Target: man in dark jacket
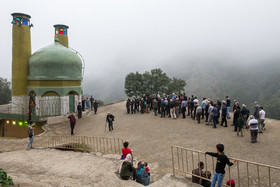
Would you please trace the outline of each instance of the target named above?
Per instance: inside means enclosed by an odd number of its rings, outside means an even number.
[[[190,110],[191,116],[191,118],[195,119],[194,115],[196,114],[193,114],[194,108],[195,106],[193,100],[190,100],[190,108],[191,112]]]
[[[130,104],[131,110],[131,114],[135,113],[135,107],[134,109],[135,103],[135,99],[132,98]]]
[[[159,96],[157,99],[158,109],[158,113],[161,114],[161,98]]]
[[[161,117],[164,117],[165,119],[166,107],[166,103],[165,105],[164,99],[161,99]]]
[[[242,108],[241,111],[240,111],[243,117],[245,126],[247,129],[247,122],[250,112],[246,107],[246,105],[244,104],[242,104]]]
[[[222,117],[221,115],[222,119],[221,125],[222,127],[224,122],[225,124],[224,128],[225,127],[227,127],[227,109],[226,104],[227,103],[223,102],[222,107]]]
[[[91,112],[93,109],[94,103],[94,99],[92,95],[90,98],[91,108]]]
[[[106,117],[106,121],[108,122],[109,131],[113,131],[113,125],[114,117],[109,111]]]
[[[130,98],[128,98],[126,102],[127,114],[131,113],[130,112]]]
[[[236,111],[234,113],[234,118],[233,123],[234,127],[234,131],[237,132],[237,120],[239,117],[240,112],[240,108],[239,105],[236,109]]]
[[[94,109],[95,115],[97,112],[97,111],[99,103],[96,99],[94,102]]]
[[[77,107],[78,115],[78,119],[81,118],[82,118],[82,109],[83,111],[82,106],[80,101]]]
[[[205,111],[205,115],[206,119],[205,121],[207,124],[209,115],[208,111],[210,106],[210,102],[208,100],[206,103]]]
[[[216,104],[217,103],[214,103],[212,111],[213,119],[213,128],[216,128],[216,126],[218,118],[218,110]]]

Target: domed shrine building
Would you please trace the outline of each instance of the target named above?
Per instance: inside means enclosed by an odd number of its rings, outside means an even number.
[[[75,112],[79,101],[81,100],[82,89],[81,85],[82,81],[82,70],[83,64],[81,59],[77,52],[68,48],[68,26],[64,25],[54,25],[55,30],[54,43],[40,49],[32,54],[31,53],[31,44],[30,29],[32,26],[29,15],[20,13],[12,13],[13,19],[12,23],[13,27],[13,46],[12,50],[13,54],[12,59],[12,98],[13,112],[18,113],[20,112],[15,110],[22,110],[30,115],[45,116],[52,116],[65,115],[69,113]]]

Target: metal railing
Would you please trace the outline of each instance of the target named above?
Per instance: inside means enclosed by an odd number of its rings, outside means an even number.
[[[224,182],[229,180],[234,179],[235,185],[239,187],[252,186],[270,186],[268,187],[275,186],[280,186],[280,167],[277,167],[244,160],[240,159],[236,159],[239,161],[230,167],[226,166],[225,170],[226,174]],[[198,167],[198,162],[204,162],[204,166],[205,171],[211,171],[213,177],[215,170],[216,159],[210,155],[206,155],[205,152],[200,151],[176,146],[171,146],[172,162],[173,173],[174,177],[176,172],[198,177],[205,180],[211,181],[212,180],[193,174],[192,171]],[[236,158],[229,157],[230,160],[235,160]]]
[[[77,136],[34,136],[33,148],[54,148],[68,150],[73,150],[87,152],[100,152],[104,154],[122,154],[123,140],[118,138],[104,137],[97,137]],[[0,151],[4,152],[7,151],[12,151],[26,149],[28,143],[27,139],[22,139],[18,140],[12,139],[12,140],[1,138],[0,142],[2,145]]]
[[[90,152],[100,152],[106,154],[121,154],[122,144],[123,144],[123,140],[118,138],[102,137],[98,137],[76,136],[42,136],[40,137],[35,137],[34,143],[34,147],[39,148],[50,148],[69,149],[73,149]]]

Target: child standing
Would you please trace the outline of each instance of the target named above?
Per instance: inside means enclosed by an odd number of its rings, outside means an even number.
[[[242,129],[244,125],[244,119],[241,113],[240,112],[239,117],[236,122],[237,124],[237,136],[239,136],[239,132],[241,132],[241,137],[243,137],[243,134]]]
[[[124,142],[123,144],[124,148],[122,150],[122,160],[124,160],[126,158],[127,154],[131,154],[132,156],[132,150],[129,148],[128,147],[129,143],[128,142]]]
[[[148,164],[149,163],[145,162],[145,165],[144,165],[146,169],[146,171],[150,177],[150,167],[149,169]]]
[[[238,161],[236,160],[235,160],[232,162],[230,162],[228,158],[224,153],[224,145],[222,144],[218,144],[216,145],[217,151],[217,153],[209,152],[204,153],[214,157],[217,157],[217,160],[215,172],[212,180],[211,187],[215,187],[216,181],[217,183],[217,187],[221,187],[222,186],[222,182],[225,175],[225,168],[226,164],[230,166],[231,166]]]

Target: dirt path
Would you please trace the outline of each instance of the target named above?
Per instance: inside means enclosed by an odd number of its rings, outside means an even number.
[[[215,151],[215,145],[222,142],[225,146],[225,151],[228,156],[266,164],[280,166],[279,158],[280,126],[280,121],[267,119],[266,122],[266,130],[263,134],[259,134],[258,143],[252,144],[251,145],[249,131],[244,131],[244,137],[237,137],[233,131],[233,127],[224,128],[219,126],[215,130],[210,126],[206,126],[203,122],[199,124],[188,117],[185,119],[180,118],[175,120],[168,118],[161,118],[152,114],[154,113],[144,114],[126,114],[125,101],[111,105],[100,107],[96,116],[92,112],[78,120],[75,129],[75,135],[92,136],[100,136],[121,138],[129,142],[134,154],[138,160],[146,161],[154,164],[155,172],[153,175],[153,180],[156,180],[168,173],[172,172],[171,169],[171,145],[175,145],[203,151]],[[52,130],[44,135],[54,134],[55,135],[66,135],[70,134],[69,122],[65,122],[49,126]],[[105,118],[109,110],[115,116],[114,131],[104,133]]]

